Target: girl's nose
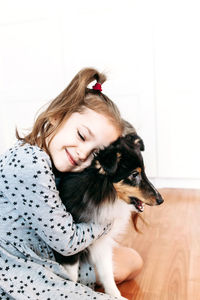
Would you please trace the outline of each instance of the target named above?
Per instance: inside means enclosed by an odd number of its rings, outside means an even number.
[[[87,159],[91,153],[92,150],[89,148],[84,147],[86,148],[77,150],[77,155],[80,161],[84,162],[86,159],[87,161]]]

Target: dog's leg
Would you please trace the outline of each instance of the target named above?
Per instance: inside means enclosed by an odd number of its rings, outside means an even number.
[[[67,272],[67,273],[69,277],[72,281],[77,282],[78,278],[78,273],[79,263],[79,259],[77,262],[72,265],[68,264],[63,264],[63,266]]]
[[[104,239],[97,240],[94,244],[90,246],[90,256],[93,264],[95,265],[97,273],[99,277],[99,279],[104,288],[105,292],[106,293],[112,296],[118,297],[120,299],[127,299],[123,297],[122,297],[120,293],[114,280],[113,270],[112,253],[112,249],[113,241],[109,238],[104,237]]]

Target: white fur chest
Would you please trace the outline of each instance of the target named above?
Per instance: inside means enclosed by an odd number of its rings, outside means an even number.
[[[97,223],[105,224],[112,223],[112,227],[110,231],[107,235],[109,235],[109,237],[114,238],[121,233],[123,233],[129,221],[131,214],[131,213],[134,209],[134,206],[128,204],[122,200],[120,199],[116,199],[114,203],[110,203],[110,204],[107,203],[103,205],[99,211],[99,214],[95,216],[95,220],[93,220]]]

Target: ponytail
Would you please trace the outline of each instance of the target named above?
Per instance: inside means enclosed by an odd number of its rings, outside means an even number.
[[[100,73],[96,70],[91,68],[88,68],[81,70],[73,79],[67,87],[67,88],[62,91],[51,103],[48,108],[49,111],[60,113],[62,110],[62,113],[66,113],[66,107],[68,112],[73,112],[77,111],[77,108],[84,104],[84,99],[89,90],[87,87],[89,84],[95,80],[100,83],[102,84],[106,81],[106,77],[105,75]]]
[[[56,134],[57,130],[61,127],[64,121],[70,117],[72,113],[77,112],[81,112],[85,108],[89,108],[95,111],[108,117],[111,122],[115,125],[119,132],[122,132],[123,128],[123,123],[118,109],[114,103],[104,94],[99,91],[93,89],[89,89],[88,85],[95,80],[100,84],[103,84],[106,80],[106,76],[95,69],[91,68],[86,68],[78,72],[76,76],[72,80],[68,86],[61,92],[37,118],[34,125],[32,131],[28,135],[24,137],[20,137],[16,129],[16,134],[17,138],[25,143],[29,143],[32,145],[36,144],[40,147],[45,149],[48,153],[48,148],[46,144],[46,138],[51,135],[54,134],[52,137]],[[57,120],[56,124],[52,124],[53,119]]]

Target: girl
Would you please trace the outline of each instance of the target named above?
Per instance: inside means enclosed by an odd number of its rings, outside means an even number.
[[[73,299],[115,299],[111,296],[95,292],[91,289],[97,281],[94,268],[87,264],[81,265],[79,271],[79,284],[70,281],[64,268],[55,261],[52,248],[64,255],[72,255],[82,250],[108,231],[111,225],[93,224],[75,224],[72,217],[65,209],[59,197],[56,186],[55,175],[52,170],[56,169],[61,172],[73,172],[80,171],[89,165],[95,152],[107,146],[122,134],[123,126],[118,109],[110,99],[101,92],[101,85],[105,80],[105,76],[92,69],[84,69],[78,73],[68,86],[57,98],[52,101],[46,110],[39,115],[30,133],[22,139],[17,133],[18,143],[0,157],[0,288],[0,299]],[[133,278],[142,266],[142,261],[139,255],[132,249],[120,247],[114,250],[114,263],[115,277],[117,282]],[[88,84],[95,80],[97,81],[92,90],[87,88]]]

